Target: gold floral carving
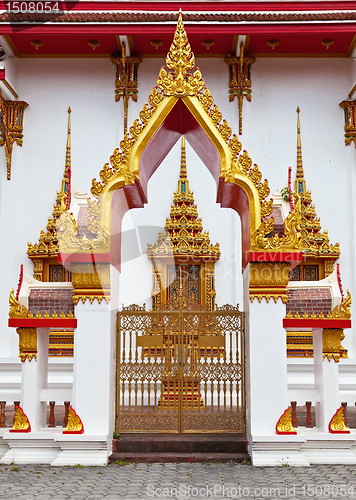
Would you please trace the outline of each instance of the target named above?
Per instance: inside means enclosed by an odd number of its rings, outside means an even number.
[[[96,251],[105,252],[109,252],[110,248],[110,240],[109,235],[100,225],[97,221],[92,223],[92,229],[94,224],[97,236],[96,238],[90,239],[84,234],[81,238],[78,235],[78,231],[76,222],[73,216],[69,211],[65,211],[59,218],[57,222],[57,231],[59,247],[59,251],[62,253],[71,252],[78,250],[86,252]]]
[[[297,434],[292,424],[291,413],[291,407],[285,410],[285,411],[279,419],[276,426],[276,433],[279,434]]]
[[[92,303],[96,299],[100,304],[104,298],[107,303],[110,301],[110,264],[75,264],[71,264],[72,280],[74,289],[73,302],[77,305],[80,299],[84,303],[88,300]]]
[[[80,418],[74,410],[73,408],[69,407],[68,410],[68,422],[67,426],[63,432],[63,434],[80,434],[84,433],[84,427],[82,422]]]
[[[251,236],[251,250],[257,252],[267,250],[281,250],[285,251],[290,250],[301,250],[300,239],[300,222],[301,218],[300,207],[300,201],[298,200],[294,209],[285,220],[284,227],[284,235],[286,236],[280,237],[277,233],[272,237],[266,237],[273,229],[273,218],[265,219],[260,226]]]
[[[346,427],[344,419],[343,409],[341,406],[336,412],[330,421],[329,426],[329,432],[332,433],[350,433],[350,430]]]
[[[166,58],[166,64],[168,69],[173,70],[172,74],[168,72],[162,67],[157,82],[158,86],[161,88],[165,95],[178,97],[191,96],[196,96],[199,91],[203,89],[204,83],[200,70],[197,68],[193,75],[187,72],[195,67],[195,58],[188,41],[182,18],[182,13],[180,9],[179,14],[178,21],[173,41]]]
[[[27,318],[28,314],[28,310],[25,306],[21,306],[19,302],[17,301],[15,296],[14,293],[14,289],[12,289],[10,293],[9,300],[9,306],[10,308],[9,313],[9,317],[12,318]]]
[[[351,294],[349,290],[347,290],[347,295],[345,299],[341,304],[339,310],[338,306],[335,307],[332,312],[332,317],[336,319],[350,319],[351,317]]]
[[[263,262],[261,263],[250,263],[249,270],[250,274],[249,281],[249,296],[252,303],[256,297],[260,303],[264,297],[268,303],[271,297],[276,303],[280,297],[283,303],[287,302],[287,287],[289,280],[289,275],[290,263],[269,263]]]
[[[31,428],[30,423],[26,414],[25,414],[20,406],[17,406],[16,409],[14,425],[13,426],[10,430],[10,432],[30,432]]]
[[[17,332],[19,336],[19,357],[23,363],[27,357],[30,362],[33,358],[37,359],[37,329],[32,327],[28,328],[17,328]]]
[[[323,349],[323,359],[327,358],[329,362],[333,358],[335,362],[339,362],[340,357],[344,349],[340,342],[345,338],[343,329],[329,328],[324,328],[322,333]]]

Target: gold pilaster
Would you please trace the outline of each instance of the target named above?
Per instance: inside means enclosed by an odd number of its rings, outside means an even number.
[[[17,332],[19,336],[19,357],[23,363],[27,357],[30,362],[34,357],[37,361],[37,328],[27,327],[25,328],[17,328]]]
[[[324,328],[322,333],[323,349],[323,359],[327,358],[329,362],[333,358],[336,363],[338,363],[341,355],[342,354],[341,350],[345,350],[341,344],[341,342],[345,337],[343,329],[329,328]]]

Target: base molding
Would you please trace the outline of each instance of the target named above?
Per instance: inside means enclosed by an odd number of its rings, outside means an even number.
[[[309,432],[310,429],[298,428],[298,435],[294,436],[253,436],[250,448],[250,452],[252,464],[256,466],[305,466],[321,464],[356,464],[356,430],[347,435],[334,435],[316,430]]]

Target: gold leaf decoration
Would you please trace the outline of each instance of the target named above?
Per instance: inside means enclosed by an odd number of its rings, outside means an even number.
[[[80,434],[84,433],[84,427],[82,421],[73,408],[69,407],[68,410],[68,422],[67,426],[63,432],[63,434]]]
[[[285,434],[289,434],[293,435],[297,434],[292,424],[291,415],[291,409],[289,406],[282,415],[278,421],[276,425],[276,434],[285,435]]]
[[[337,305],[336,307],[335,307],[332,312],[332,317],[336,319],[350,319],[351,317],[351,295],[350,290],[347,290],[347,295],[344,301],[342,302],[340,306],[340,311]]]
[[[12,289],[10,293],[9,300],[9,307],[10,305],[9,316],[11,318],[27,318],[28,314],[28,311],[26,307],[20,305],[20,304],[16,299],[14,293],[14,289]]]
[[[350,430],[346,427],[344,419],[343,409],[344,408],[340,407],[333,416],[329,423],[329,432],[334,434],[345,433],[349,434]]]
[[[157,84],[166,96],[184,97],[185,96],[196,96],[200,90],[204,87],[204,81],[198,68],[193,74],[189,73],[195,66],[195,58],[188,40],[182,18],[181,10],[179,13],[177,26],[172,44],[166,58],[166,65],[168,69],[173,70],[173,72],[168,72],[163,68],[161,68]]]

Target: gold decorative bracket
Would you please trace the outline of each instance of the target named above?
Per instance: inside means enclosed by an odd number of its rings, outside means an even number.
[[[0,125],[1,129],[0,134],[0,145],[5,147],[7,174],[7,179],[11,180],[11,168],[13,145],[16,141],[17,146],[22,146],[23,142],[23,124],[24,110],[29,104],[23,101],[4,101],[0,90]]]
[[[242,114],[243,100],[244,96],[250,103],[252,95],[251,82],[251,66],[255,61],[254,57],[244,55],[244,45],[241,41],[240,46],[240,56],[229,56],[225,58],[225,62],[229,67],[229,101],[232,102],[236,97],[238,101],[239,113],[239,134],[242,135]]]
[[[29,420],[27,416],[23,411],[23,409],[19,406],[17,406],[16,409],[15,419],[13,427],[8,431],[10,432],[25,433],[31,432],[31,426]]]
[[[339,434],[343,433],[348,434],[350,433],[350,430],[346,427],[344,419],[343,409],[344,408],[340,407],[333,416],[329,423],[329,433],[335,434]]]
[[[130,97],[135,102],[137,102],[138,86],[138,67],[142,60],[139,56],[126,57],[126,43],[122,41],[121,48],[121,53],[118,51],[111,56],[111,61],[116,67],[115,98],[116,102],[123,98],[124,108],[124,134],[127,133],[128,109],[128,102]]]
[[[84,432],[84,426],[80,418],[73,408],[69,407],[68,410],[68,422],[67,426],[63,432],[63,434],[83,434]]]
[[[355,111],[356,105],[356,101],[347,100],[342,102],[338,104],[344,109],[344,115],[345,123],[344,127],[345,135],[345,145],[350,145],[353,141],[356,148],[356,115]]]
[[[276,434],[281,435],[296,435],[297,433],[294,428],[292,424],[291,413],[291,406],[284,411],[284,412],[279,419],[276,425]]]
[[[337,328],[323,328],[322,336],[323,348],[323,359],[327,358],[330,363],[332,357],[336,363],[338,363],[341,355],[342,354],[341,350],[345,350],[341,344],[341,342],[345,337],[343,329]]]
[[[37,361],[37,328],[29,327],[20,327],[22,328],[17,328],[17,332],[19,336],[19,356],[22,362],[26,361],[26,357],[30,362],[34,357]]]

